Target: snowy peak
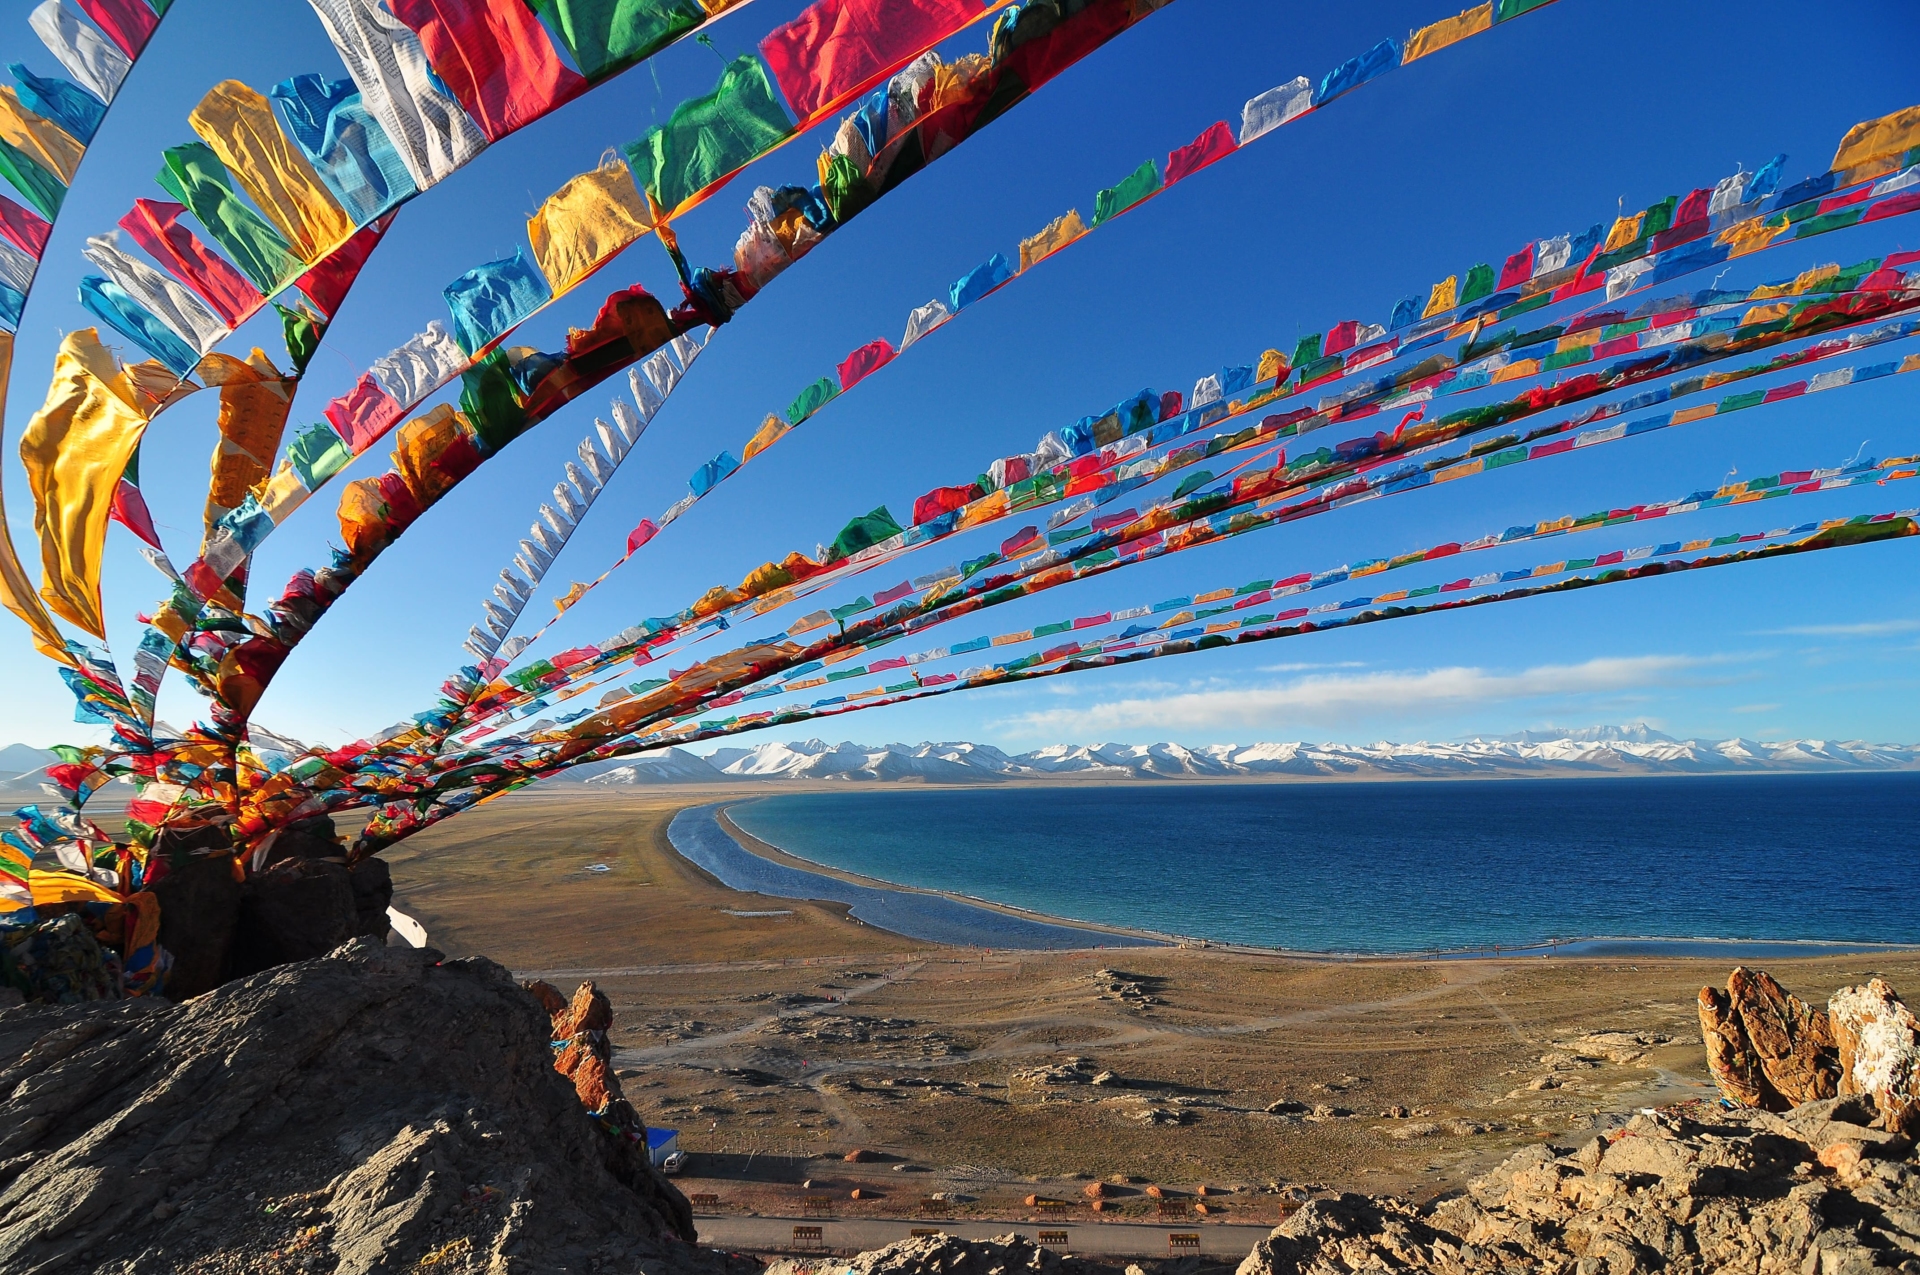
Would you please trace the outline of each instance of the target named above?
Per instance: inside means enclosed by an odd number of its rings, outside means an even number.
[[[572,779],[602,786],[641,784],[791,779],[851,782],[965,783],[1058,779],[1360,778],[1364,779],[1745,773],[1749,772],[1884,771],[1920,769],[1920,746],[1825,740],[1680,740],[1643,726],[1536,732],[1456,743],[1377,743],[1365,745],[1295,742],[1187,747],[1176,743],[1055,745],[1013,756],[991,746],[962,742],[871,745],[817,740],[723,748],[705,758],[677,749],[642,755],[626,763],[597,765],[593,774]]]

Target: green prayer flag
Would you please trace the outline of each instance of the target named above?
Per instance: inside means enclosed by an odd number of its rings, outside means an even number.
[[[461,410],[472,424],[485,452],[490,455],[517,437],[527,425],[526,403],[515,381],[505,351],[497,348],[462,374]]]
[[[1471,267],[1466,278],[1464,286],[1458,298],[1460,304],[1464,305],[1491,295],[1495,285],[1495,275],[1491,265],[1481,262]]]
[[[48,222],[56,219],[68,188],[56,176],[30,156],[4,140],[0,140],[0,173]]]
[[[303,309],[294,309],[275,303],[275,307],[282,319],[285,343],[292,366],[292,373],[296,378],[303,374],[318,346],[326,327],[326,323]]]
[[[351,450],[335,431],[324,424],[314,424],[297,437],[288,446],[286,458],[303,485],[310,491],[316,490],[353,460]]]
[[[1097,226],[1136,204],[1161,188],[1161,176],[1156,162],[1149,159],[1115,187],[1102,190],[1096,196],[1093,225]]]
[[[226,170],[208,146],[195,141],[165,151],[165,166],[155,179],[162,188],[187,207],[262,293],[272,295],[305,269],[282,236],[243,203],[233,190]]]
[[[854,519],[841,531],[828,550],[827,558],[829,562],[839,561],[901,533],[902,529],[883,505],[865,515]]]
[[[682,102],[667,121],[623,149],[638,182],[669,213],[693,196],[742,167],[788,135],[794,127],[774,90],[765,65],[753,55],[743,55],[729,64],[714,92]]]
[[[696,0],[529,0],[530,6],[545,20],[568,50],[582,75],[592,83],[639,63],[686,32],[698,28],[706,19],[706,12]]]
[[[840,389],[833,379],[824,377],[807,386],[786,410],[788,424],[797,426],[821,409],[828,402],[838,395]]]

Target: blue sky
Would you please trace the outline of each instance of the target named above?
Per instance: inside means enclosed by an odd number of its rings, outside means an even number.
[[[1920,98],[1901,48],[1920,23],[1903,0],[1798,4],[1566,0],[1392,74],[1181,185],[982,304],[751,464],[571,613],[541,650],[595,640],[787,552],[830,539],[847,517],[884,503],[904,520],[914,498],[1145,386],[1188,390],[1198,376],[1350,317],[1381,323],[1396,299],[1523,246],[1788,154],[1788,180],[1823,170],[1845,129]],[[822,724],[835,739],[970,739],[1022,748],[1055,742],[1442,739],[1549,726],[1645,721],[1678,735],[1918,740],[1920,601],[1911,542],[1655,581],[971,693]],[[532,606],[618,558],[628,528],[676,500],[692,470],[867,340],[899,337],[908,310],[1072,206],[1091,216],[1094,193],[1297,73],[1316,78],[1344,59],[1451,11],[1426,1],[1306,7],[1247,0],[1181,0],[1087,60],[829,239],[724,328],[597,505]],[[1809,467],[1920,450],[1911,378],[1901,376],[1353,508],[998,609],[981,633],[1461,539],[1542,517],[1683,495],[1724,477]],[[385,555],[295,654],[255,717],[275,730],[330,743],[374,730],[429,703],[494,576],[612,391],[613,382],[553,418],[462,485]],[[309,422],[374,359],[444,312],[439,289],[466,269],[524,244],[524,219],[552,189],[713,82],[716,53],[689,41],[500,145],[404,211],[316,357],[294,417]],[[73,298],[82,242],[147,195],[163,148],[191,138],[184,117],[208,86],[230,76],[262,88],[300,71],[342,72],[306,5],[179,0],[89,154],[55,236],[15,359],[3,469],[13,538],[32,559],[31,511],[14,443],[41,397],[59,332],[92,322]],[[213,436],[213,395],[202,395],[156,421],[142,454],[145,492],[176,560],[191,558]],[[0,622],[0,743],[90,739],[60,682],[9,616]],[[724,264],[753,186],[809,173],[819,138],[773,154],[677,227],[692,260]],[[1920,223],[1910,217],[1764,254],[1728,288],[1920,244]],[[611,288],[635,281],[672,293],[666,256],[647,239],[516,338],[553,350]],[[1687,533],[1704,535],[1920,503],[1920,490],[1898,487],[1690,517]],[[105,581],[114,648],[130,652],[160,582],[116,526]],[[337,539],[330,495],[303,508],[258,555],[257,596]],[[800,2],[760,0],[712,28],[718,52],[732,57]],[[3,51],[44,73],[53,64],[18,22]],[[198,706],[176,677],[162,695],[161,717],[182,723]],[[1486,570],[1533,563],[1554,550],[1486,553]],[[1587,538],[1597,550],[1645,543],[1629,529]],[[980,550],[970,541],[938,550],[918,571]],[[247,333],[279,357],[278,331]],[[347,476],[378,472],[380,448]],[[1395,584],[1437,583],[1414,568]]]

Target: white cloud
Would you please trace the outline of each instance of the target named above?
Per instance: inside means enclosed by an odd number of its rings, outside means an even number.
[[[1002,723],[1006,728],[1059,738],[1096,737],[1135,729],[1192,732],[1262,729],[1303,724],[1342,726],[1361,716],[1409,716],[1419,711],[1485,705],[1495,702],[1625,691],[1676,684],[1689,672],[1719,660],[1699,657],[1650,655],[1593,659],[1579,664],[1539,666],[1510,674],[1469,667],[1306,676],[1280,685],[1252,686],[1124,699],[1079,709],[1059,708],[1027,713]]]
[[[1902,619],[1884,621],[1841,624],[1797,626],[1768,631],[1763,635],[1774,636],[1782,635],[1803,636],[1860,637],[1885,636],[1920,631],[1920,619]]]
[[[1783,706],[1778,703],[1757,703],[1735,706],[1729,709],[1730,712],[1746,714],[1771,712],[1779,709]]]

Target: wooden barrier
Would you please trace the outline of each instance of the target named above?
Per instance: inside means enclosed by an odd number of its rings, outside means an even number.
[[[951,1205],[950,1201],[928,1197],[921,1199],[919,1207],[921,1212],[932,1215],[945,1216],[949,1215],[951,1211]]]
[[[697,1193],[689,1196],[689,1204],[694,1209],[716,1209],[719,1205],[719,1198],[717,1194],[709,1193]]]
[[[939,1237],[945,1233],[936,1228],[912,1228],[910,1232],[910,1238],[917,1239]]]
[[[1200,1237],[1198,1233],[1171,1233],[1167,1236],[1169,1257],[1187,1254],[1200,1254]]]
[[[1158,1215],[1162,1217],[1185,1217],[1189,1211],[1189,1202],[1183,1199],[1161,1198],[1156,1202]]]
[[[1065,1220],[1071,1206],[1068,1202],[1056,1200],[1040,1200],[1036,1206],[1039,1213],[1045,1220],[1053,1222],[1060,1222]]]
[[[803,1198],[803,1212],[809,1215],[819,1215],[830,1214],[833,1210],[834,1202],[832,1197],[821,1195],[810,1195]]]
[[[796,1248],[824,1248],[823,1228],[818,1225],[793,1225],[792,1230],[792,1246]]]
[[[1069,1247],[1068,1232],[1061,1230],[1043,1230],[1038,1232],[1038,1241],[1039,1245],[1061,1253],[1067,1252]]]

